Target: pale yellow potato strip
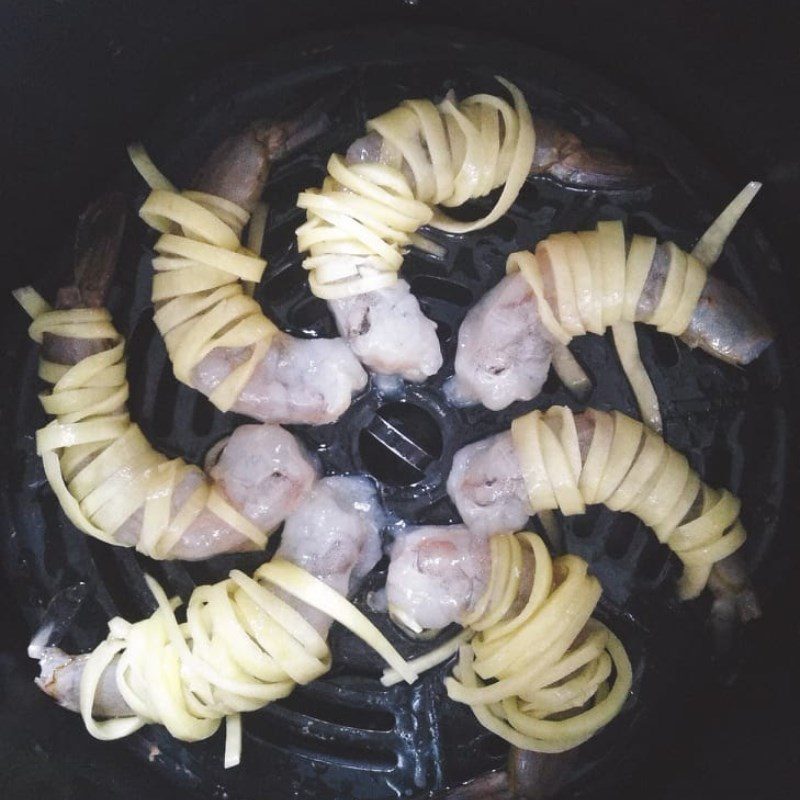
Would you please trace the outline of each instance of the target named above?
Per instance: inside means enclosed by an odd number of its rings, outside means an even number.
[[[492,548],[492,574],[481,611],[464,620],[475,635],[460,645],[458,662],[445,685],[451,699],[470,705],[480,723],[515,746],[539,752],[561,752],[584,742],[617,716],[630,692],[633,677],[630,662],[621,643],[608,629],[591,617],[600,595],[599,583],[587,573],[586,563],[571,555],[552,560],[541,537],[526,532],[515,534],[499,534],[491,538],[505,544]],[[511,613],[521,604],[517,592],[498,591],[495,583],[505,583],[511,575],[519,575],[524,569],[533,574],[521,612]]]
[[[236,570],[218,584],[197,587],[188,601],[185,624],[179,624],[175,616],[176,602],[170,602],[157,582],[147,575],[147,582],[158,603],[158,609],[150,618],[131,624],[117,618],[109,623],[109,637],[90,654],[81,679],[81,712],[87,728],[96,738],[114,739],[126,736],[146,723],[164,724],[173,736],[189,742],[211,737],[224,719],[226,724],[225,767],[232,767],[240,762],[242,729],[240,714],[263,706],[290,693],[296,684],[312,682],[329,670],[331,663],[330,650],[321,635],[303,619],[299,612],[272,590],[275,586],[340,621],[378,650],[402,679],[413,681],[418,674],[359,611],[338,593],[294,564],[280,560],[262,565],[251,578]],[[128,718],[96,720],[92,712],[99,679],[116,658],[116,685],[133,712]],[[446,643],[451,655],[458,644]],[[430,656],[420,666],[433,661]]]
[[[654,531],[660,541],[672,549],[684,565],[687,577],[679,589],[682,600],[696,596],[704,587],[712,566],[739,548],[747,537],[739,519],[740,502],[728,492],[711,489],[691,469],[685,456],[672,448],[648,427],[620,412],[590,411],[593,429],[586,456],[575,473],[575,455],[577,440],[573,415],[569,408],[557,406],[548,410],[547,416],[560,422],[560,438],[548,429],[549,437],[542,436],[542,412],[537,410],[513,420],[511,432],[534,514],[556,508],[567,515],[583,512],[582,504],[603,503],[612,509],[631,512]],[[699,499],[703,501],[702,510],[686,518]]]
[[[114,327],[109,312],[104,309],[53,310],[30,286],[14,294],[26,311],[35,315],[29,331],[34,341],[41,342],[45,333],[77,338],[110,340],[112,346],[71,366],[55,365],[42,358],[39,372],[52,386],[40,396],[44,410],[56,418],[36,432],[37,450],[43,461],[45,475],[67,517],[81,531],[111,545],[126,546],[115,535],[137,509],[144,509],[135,548],[156,559],[170,558],[170,552],[197,515],[206,508],[262,548],[270,531],[260,531],[244,517],[217,491],[210,492],[204,475],[197,489],[174,510],[171,498],[179,485],[200,470],[179,459],[171,461],[153,448],[127,413],[126,403],[129,392],[125,366],[124,340]]]
[[[660,246],[668,251],[669,259],[664,287],[651,314],[640,314],[639,305],[657,250],[657,241],[654,237],[634,235],[627,250],[622,222],[601,220],[594,231],[551,234],[537,244],[534,252],[518,251],[507,257],[507,273],[521,272],[534,294],[542,323],[558,344],[554,353],[554,365],[565,383],[576,392],[585,392],[588,380],[573,359],[568,359],[565,349],[573,337],[612,329],[616,348],[624,371],[634,392],[642,419],[654,430],[661,432],[661,415],[656,392],[641,360],[634,327],[637,322],[653,325],[662,333],[680,336],[688,329],[707,279],[707,269],[715,261],[734,226],[761,185],[753,182],[740,193],[712,226],[690,255],[670,242]]]

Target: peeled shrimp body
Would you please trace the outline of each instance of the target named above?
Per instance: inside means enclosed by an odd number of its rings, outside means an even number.
[[[713,573],[725,568],[724,562],[745,542],[746,535],[739,517],[740,501],[727,491],[709,488],[690,468],[685,457],[667,445],[660,436],[620,412],[586,411],[575,415],[567,407],[555,406],[545,412],[535,411],[515,420],[510,433],[467,447],[455,456],[456,467],[447,488],[466,524],[484,533],[497,533],[524,514],[557,509],[568,515],[584,513],[586,504],[602,503],[614,510],[628,511],[640,518],[682,561],[684,568],[678,591],[684,600],[699,595]],[[494,453],[506,454],[510,437],[518,461],[506,457],[493,466]],[[521,500],[519,481],[527,488],[528,506]],[[712,591],[729,584],[721,580],[711,580]]]
[[[484,536],[472,533],[463,526],[427,526],[408,530],[397,537],[392,549],[386,587],[389,612],[395,620],[417,633],[425,629],[439,629],[461,619],[483,593],[487,585],[490,567],[488,540]]]
[[[407,282],[401,279],[389,287],[328,302],[340,333],[349,344],[357,358],[374,372],[385,375],[398,375],[408,381],[421,382],[438,371],[442,365],[442,355],[436,331],[436,324],[424,316]]]
[[[243,387],[231,410],[259,420],[287,424],[325,424],[338,418],[350,405],[354,387],[361,388],[365,385],[365,373],[348,348],[338,339],[300,339],[278,332],[273,338],[266,354],[256,365],[250,378]],[[210,397],[229,374],[247,358],[246,350],[230,348],[215,348],[194,368],[193,387]]]
[[[301,567],[343,595],[351,596],[382,556],[380,532],[385,520],[372,482],[366,478],[335,476],[321,479],[300,507],[286,520],[281,536],[281,544],[276,554]],[[327,630],[330,620],[324,612],[309,608],[303,610],[304,617],[320,632]]]
[[[758,357],[773,340],[769,326],[738,291],[707,273],[708,265],[671,243],[658,244],[654,238],[635,235],[627,245],[620,222],[600,222],[596,231],[554,234],[539,243],[534,252],[517,252],[508,257],[508,275],[470,311],[461,327],[451,393],[465,402],[480,402],[495,411],[521,399],[532,399],[540,390],[555,348],[563,348],[575,337],[589,332],[600,334],[611,327],[623,367],[630,380],[644,420],[657,431],[661,428],[658,400],[639,357],[634,326],[635,321],[651,325],[732,364],[746,364]]]
[[[154,320],[165,341],[177,379],[203,392],[222,411],[233,410],[265,422],[325,425],[336,420],[349,406],[355,393],[364,388],[368,377],[344,341],[299,339],[280,332],[246,290],[243,282],[258,283],[267,263],[241,244],[241,233],[249,221],[249,245],[260,251],[266,208],[258,204],[272,162],[306,139],[295,122],[272,125],[259,123],[223,142],[212,154],[194,181],[196,190],[178,193],[155,168],[140,148],[130,148],[134,163],[153,189],[139,212],[143,219],[162,234],[155,244],[153,299],[156,309]]]
[[[133,624],[117,618],[109,622],[110,636],[87,656],[69,656],[55,648],[46,648],[40,658],[41,674],[36,683],[63,706],[80,711],[89,732],[99,739],[121,738],[148,723],[163,723],[174,737],[192,742],[213,735],[223,718],[227,720],[226,767],[239,763],[239,713],[259,708],[290,693],[297,683],[308,683],[328,671],[332,659],[325,641],[333,617],[354,631],[411,680],[417,676],[365,617],[349,604],[338,587],[353,591],[381,554],[378,533],[382,520],[372,484],[357,478],[333,478],[320,481],[306,508],[287,521],[284,539],[273,561],[261,566],[251,578],[234,569],[227,580],[195,589],[187,605],[186,622],[179,625],[175,617],[176,602],[170,603],[156,582],[147,579],[160,607],[150,618]]]
[[[503,280],[481,298],[468,314],[460,328],[455,364],[455,377],[445,386],[448,397],[455,405],[467,405],[479,402],[491,410],[501,410],[517,400],[528,400],[538,395],[547,378],[553,351],[553,338],[541,322],[536,299],[526,280],[520,275],[513,275]]]
[[[473,532],[487,536],[504,531],[522,529],[533,512],[521,467],[510,431],[506,431],[463,447],[455,454],[447,485],[448,493],[456,504],[463,521]]]
[[[416,230],[427,224],[455,234],[478,230],[495,222],[511,207],[528,175],[549,175],[573,183],[612,186],[635,178],[635,168],[600,150],[585,148],[578,138],[543,119],[534,124],[523,94],[512,83],[497,77],[513,99],[513,107],[501,97],[480,93],[457,102],[451,92],[438,106],[426,99],[410,100],[367,122],[367,135],[351,144],[345,157],[333,154],[328,163],[328,176],[320,189],[309,189],[299,195],[298,206],[307,211],[307,222],[297,230],[299,250],[309,253],[304,262],[313,292],[328,301],[393,285],[402,264],[404,248],[415,242]],[[470,199],[481,198],[502,185],[503,190],[493,209],[480,220],[462,223],[448,218],[434,207],[458,207]]]

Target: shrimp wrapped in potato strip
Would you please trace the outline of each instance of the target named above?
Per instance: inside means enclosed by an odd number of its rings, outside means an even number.
[[[154,245],[152,300],[156,308],[154,320],[164,339],[177,379],[203,392],[222,411],[232,410],[265,422],[288,424],[324,424],[336,421],[349,406],[355,393],[366,386],[367,375],[342,339],[300,339],[280,331],[251,296],[267,265],[259,255],[268,211],[260,200],[272,163],[310,138],[325,119],[312,108],[304,116],[287,123],[256,122],[243,131],[225,140],[214,150],[193,181],[194,189],[179,192],[158,170],[139,144],[128,148],[133,162],[152,190],[140,210],[140,217],[161,235]],[[247,246],[242,243],[242,233],[249,223]]]
[[[225,719],[227,730],[225,767],[239,764],[241,745],[241,712],[256,710],[325,674],[331,667],[331,653],[325,640],[334,619],[363,639],[410,683],[417,675],[371,622],[346,599],[381,556],[379,530],[383,520],[373,486],[366,479],[333,477],[320,481],[309,499],[309,509],[301,508],[287,520],[281,545],[274,559],[258,568],[251,578],[237,569],[217,584],[196,587],[187,603],[184,623],[175,618],[180,601],[170,601],[156,581],[146,578],[159,608],[148,618],[134,623],[117,618],[110,620],[108,637],[87,656],[69,656],[54,648],[44,648],[38,685],[62,705],[81,713],[89,733],[105,741],[126,736],[148,723],[164,724],[175,738],[194,742],[211,736]]]
[[[564,515],[583,514],[586,504],[604,504],[614,510],[631,512],[655,532],[660,541],[674,551],[685,567],[678,588],[682,599],[696,597],[745,541],[745,530],[739,518],[740,501],[728,491],[710,488],[690,467],[687,459],[648,427],[622,413],[591,409],[574,415],[568,407],[554,406],[545,411],[536,410],[514,420],[510,432],[467,446],[456,454],[447,489],[467,526],[486,535],[524,525],[529,515],[559,509]],[[730,586],[727,581],[713,580],[712,589]]]
[[[33,319],[29,335],[42,346],[39,375],[52,388],[39,396],[45,411],[56,418],[37,432],[37,446],[49,482],[67,516],[80,530],[110,544],[132,546],[154,558],[202,559],[221,553],[263,548],[267,537],[307,494],[316,479],[316,467],[292,435],[276,425],[245,425],[235,430],[207,475],[180,459],[169,459],[154,449],[127,412],[128,387],[123,339],[114,326],[109,312],[102,305],[115,263],[125,217],[125,203],[117,196],[102,198],[84,214],[79,225],[76,285],[60,289],[55,311],[31,287],[15,291],[15,297]]]
[[[340,330],[363,363],[377,373],[401,375],[408,380],[420,381],[439,370],[442,358],[434,324],[423,315],[406,282],[398,279],[405,249],[418,240],[417,229],[428,224],[450,232],[466,232],[490,225],[511,207],[534,162],[535,136],[526,100],[516,87],[499,77],[513,99],[513,106],[502,98],[486,94],[474,95],[458,103],[449,95],[438,106],[428,100],[409,100],[367,123],[368,136],[352,145],[345,157],[334,153],[328,161],[328,174],[321,188],[300,192],[297,205],[307,211],[307,222],[297,229],[298,249],[308,254],[302,264],[309,272],[309,284],[313,293],[329,302]],[[473,223],[460,223],[435,210],[435,206],[456,207],[473,198],[482,197],[501,185],[503,189],[492,211]]]
[[[128,386],[125,367],[124,341],[114,327],[109,312],[104,308],[53,310],[30,288],[16,293],[34,319],[29,332],[40,343],[46,334],[63,338],[108,342],[110,347],[85,357],[72,366],[41,359],[40,376],[53,387],[41,396],[42,406],[56,418],[37,432],[37,450],[43,460],[46,476],[68,518],[78,529],[109,544],[131,546],[155,559],[203,559],[220,553],[261,549],[282,520],[302,501],[316,480],[316,466],[291,434],[276,425],[245,425],[235,430],[208,474],[178,458],[172,460],[155,450],[127,412]]]
[[[462,405],[477,401],[496,411],[519,399],[533,399],[542,389],[551,361],[569,386],[583,391],[591,385],[566,348],[572,339],[587,333],[602,334],[610,328],[624,370],[633,389],[643,420],[655,430],[662,430],[658,399],[639,355],[634,323],[643,323],[680,338],[691,347],[699,347],[724,361],[746,365],[758,357],[773,339],[768,325],[740,292],[708,273],[732,228],[761,184],[749,184],[689,254],[671,242],[659,243],[652,237],[635,235],[627,242],[620,221],[600,221],[594,231],[554,233],[538,243],[534,251],[513,252],[507,262],[508,275],[471,310],[461,327],[453,381],[448,387],[451,398]]]
[[[591,617],[602,592],[598,580],[587,574],[588,564],[576,556],[566,555],[552,561],[542,538],[532,533],[501,534],[491,538],[492,572],[486,593],[463,623],[476,634],[460,647],[458,663],[445,683],[450,698],[469,704],[481,724],[519,749],[547,753],[562,753],[589,739],[618,714],[628,696],[632,681],[631,665],[621,641],[604,625]]]
[[[535,150],[535,133],[525,97],[511,82],[497,78],[513,97],[514,107],[499,97],[485,94],[474,95],[458,103],[449,96],[437,106],[428,100],[409,100],[367,123],[367,130],[381,136],[381,156],[378,162],[349,163],[336,153],[328,161],[328,176],[320,189],[300,193],[297,204],[308,212],[308,221],[297,230],[298,248],[309,253],[304,262],[312,292],[329,301],[394,285],[403,260],[402,249],[412,243],[415,231],[427,223],[454,234],[480,229],[499,219],[512,205],[531,168]],[[504,188],[493,209],[485,217],[470,223],[458,222],[435,210],[435,206],[456,207],[473,198],[482,197],[502,184]]]
[[[411,662],[415,669],[427,669],[459,652],[453,675],[444,681],[450,698],[470,705],[481,724],[519,749],[544,753],[562,753],[587,740],[618,714],[627,697],[632,681],[631,664],[619,639],[592,616],[602,591],[598,580],[587,573],[587,563],[569,554],[552,561],[544,541],[534,533],[498,534],[489,539],[456,526],[423,528],[399,539],[394,547],[387,582],[391,614],[404,625],[420,630],[433,623],[438,629],[456,621],[466,628],[462,634],[426,656]],[[401,677],[388,670],[383,681],[389,685]]]

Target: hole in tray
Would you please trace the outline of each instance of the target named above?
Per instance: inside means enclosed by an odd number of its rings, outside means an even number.
[[[430,464],[441,456],[443,445],[442,434],[438,424],[431,414],[423,408],[406,402],[392,402],[381,407],[367,427],[360,433],[359,446],[364,465],[374,477],[391,485],[411,485],[419,481]]]
[[[394,715],[386,711],[365,707],[356,707],[327,700],[316,691],[312,694],[297,689],[290,696],[279,701],[283,707],[303,715],[335,724],[364,730],[381,731],[392,731],[396,723]]]

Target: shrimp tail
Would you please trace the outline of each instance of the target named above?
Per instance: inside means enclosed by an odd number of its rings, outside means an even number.
[[[86,308],[102,308],[105,304],[118,260],[126,223],[127,207],[124,195],[119,192],[109,192],[92,202],[79,218],[74,245],[74,283],[59,289],[56,298],[56,309],[63,310]],[[111,344],[108,340],[65,337],[49,333],[43,335],[42,355],[45,360],[61,364],[72,365],[96,353],[106,350]]]
[[[47,647],[42,650],[38,658],[40,670],[39,676],[35,678],[36,685],[46,694],[54,700],[62,707],[74,712],[78,712],[80,704],[80,676],[82,672],[85,658],[70,655],[57,647]]]
[[[756,359],[773,342],[773,332],[769,324],[742,293],[714,276],[709,276],[688,327],[680,338],[691,347],[697,347],[723,361],[736,365],[746,365]]]
[[[79,582],[60,591],[50,600],[38,627],[33,635],[28,648],[28,656],[34,659],[41,659],[42,655],[46,650],[51,649],[61,641],[73,623],[89,593],[87,583]]]
[[[59,289],[57,303],[58,309],[81,308],[99,308],[104,306],[117,262],[126,223],[126,200],[122,193],[114,191],[105,194],[90,204],[79,218],[74,242],[74,284]]]
[[[342,99],[350,89],[350,85],[345,82],[324,94],[298,115],[291,119],[273,126],[273,133],[270,143],[270,157],[272,161],[278,161],[289,156],[323,134],[331,127],[332,121],[331,116],[335,108],[341,103]]]
[[[38,628],[32,637],[28,649],[28,656],[39,662],[40,674],[35,680],[36,685],[61,706],[76,712],[79,707],[79,697],[80,675],[85,658],[69,655],[58,646],[74,623],[89,594],[89,589],[86,583],[80,582],[58,592],[49,602]]]
[[[222,141],[215,149],[198,171],[192,183],[194,189],[224,198],[252,213],[264,190],[272,164],[288,157],[330,128],[333,109],[339,104],[344,93],[350,89],[348,84],[325,94],[296,116],[280,121],[261,119],[252,123],[246,128]]]
[[[739,624],[743,624],[761,617],[761,605],[756,592],[746,571],[744,563],[737,552],[715,564],[709,577],[708,586],[714,596],[709,621],[717,653],[729,653],[733,646]]]
[[[46,647],[39,656],[40,674],[35,680],[36,685],[63,708],[73,712],[80,712],[81,692],[81,680],[89,655],[71,655],[56,647]],[[116,672],[120,657],[116,656],[100,676],[93,703],[92,712],[95,717],[110,718],[129,716],[133,713],[119,690],[116,679]]]
[[[440,796],[437,795],[438,800],[547,800],[556,796],[563,786],[575,762],[575,751],[553,754],[547,754],[523,750],[511,746],[506,769],[487,773],[461,786],[454,788]]]
[[[572,750],[559,753],[540,753],[521,749],[512,746],[509,753],[508,762],[509,786],[514,797],[522,799],[548,800],[559,793],[576,762],[576,751]]]
[[[565,184],[578,187],[616,189],[634,188],[654,182],[660,174],[655,166],[605,149],[586,146],[578,136],[560,127],[549,119],[535,119],[536,147],[530,176],[548,176]]]

